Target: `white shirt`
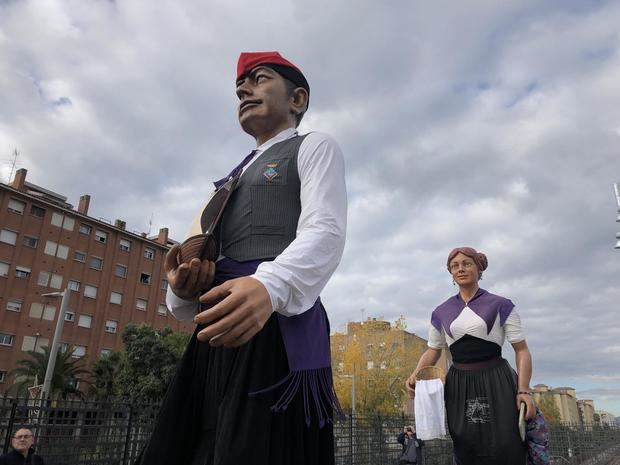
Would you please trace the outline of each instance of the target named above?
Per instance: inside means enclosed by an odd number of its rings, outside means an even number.
[[[295,238],[275,260],[261,263],[253,277],[263,283],[269,294],[273,310],[287,316],[300,314],[311,308],[340,262],[345,243],[347,212],[347,198],[344,174],[344,160],[341,150],[333,139],[324,134],[314,132],[308,134],[300,145],[297,162],[300,185],[301,210]],[[172,314],[179,320],[191,320],[200,307],[197,302],[184,300],[175,295],[169,286],[166,297],[166,303]],[[244,169],[251,165],[263,152],[275,144],[298,135],[296,129],[290,128],[283,131],[257,148],[257,153]]]
[[[496,343],[501,347],[506,338],[511,344],[525,340],[521,325],[520,316],[514,307],[502,327],[500,321],[499,314],[496,318],[490,332],[487,335],[487,326],[485,321],[467,306],[466,306],[455,320],[450,324],[451,337],[447,334],[443,328],[439,332],[432,324],[429,330],[428,346],[434,349],[440,349],[448,347],[467,334],[485,340]]]

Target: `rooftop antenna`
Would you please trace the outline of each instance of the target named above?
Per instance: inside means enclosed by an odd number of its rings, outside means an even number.
[[[17,157],[19,156],[19,151],[16,149],[14,149],[13,156],[12,164],[11,165],[11,169],[9,177],[9,182],[10,184],[13,179],[13,176],[15,169]]]

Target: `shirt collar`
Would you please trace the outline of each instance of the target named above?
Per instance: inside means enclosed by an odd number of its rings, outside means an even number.
[[[289,128],[282,131],[272,138],[267,141],[261,145],[256,149],[258,155],[259,154],[265,151],[277,143],[291,138],[297,135],[298,133],[296,128]]]

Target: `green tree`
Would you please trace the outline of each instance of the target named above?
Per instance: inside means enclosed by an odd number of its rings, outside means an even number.
[[[356,409],[359,413],[366,414],[374,413],[395,414],[402,412],[408,400],[403,383],[410,372],[412,362],[408,359],[416,355],[406,353],[403,337],[405,322],[402,317],[392,326],[383,321],[375,322],[369,321],[357,328],[354,336],[348,339],[348,344],[341,338],[336,340],[332,353],[332,362],[334,369],[334,386],[341,404],[346,411],[352,408],[352,377],[355,377]]]
[[[93,377],[93,381],[89,388],[89,396],[97,400],[106,400],[123,396],[123,387],[121,379],[126,368],[126,361],[125,354],[121,352],[113,352],[101,358],[93,364],[91,371]]]
[[[190,336],[185,334],[175,333],[169,328],[155,329],[145,325],[128,325],[123,334],[123,340],[125,347],[125,363],[119,378],[121,385],[121,394],[134,399],[149,400],[162,398],[173,376],[178,362],[186,346]]]
[[[81,366],[81,360],[72,357],[73,349],[58,352],[51,382],[50,397],[59,397],[66,398],[71,395],[75,395],[79,397],[83,396],[82,392],[77,389],[78,382],[86,381],[84,376],[89,372]],[[42,352],[32,351],[27,352],[31,358],[23,359],[17,361],[16,368],[11,371],[11,375],[15,376],[18,381],[14,385],[11,389],[18,395],[26,395],[27,388],[35,384],[35,379],[38,384],[42,384],[44,380],[50,354],[50,348],[44,345]]]

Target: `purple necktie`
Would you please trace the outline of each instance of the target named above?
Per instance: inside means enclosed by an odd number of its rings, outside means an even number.
[[[255,154],[256,154],[257,150],[254,150],[246,156],[229,174],[229,175],[221,179],[214,182],[215,189],[218,189],[231,178],[235,177],[241,173],[244,167],[248,164]]]

